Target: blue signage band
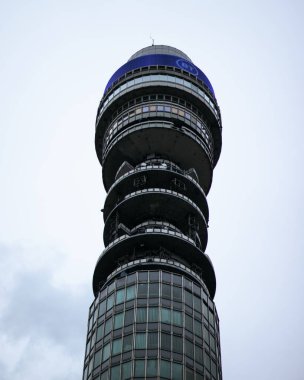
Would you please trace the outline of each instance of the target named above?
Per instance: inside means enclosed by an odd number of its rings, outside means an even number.
[[[180,57],[171,55],[159,54],[149,55],[141,56],[130,61],[129,61],[118,69],[112,76],[106,86],[104,93],[105,94],[115,81],[128,72],[141,67],[157,65],[168,66],[175,67],[180,69],[186,71],[195,76],[203,82],[208,88],[215,98],[215,94],[212,86],[209,80],[205,74],[196,66],[192,63]]]

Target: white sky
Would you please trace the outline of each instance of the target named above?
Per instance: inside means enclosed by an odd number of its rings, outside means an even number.
[[[101,213],[105,195],[101,179],[101,170],[94,149],[94,123],[98,104],[108,79],[135,52],[151,43],[150,33],[158,44],[169,44],[182,50],[209,76],[221,108],[223,124],[223,149],[208,199],[210,211],[209,243],[206,251],[214,263],[218,282],[216,302],[221,322],[221,338],[224,380],[302,380],[304,370],[303,247],[303,122],[303,56],[304,36],[303,19],[304,3],[300,1],[215,1],[206,0],[170,1],[23,1],[0,2],[0,80],[0,173],[1,177],[0,196],[0,378],[4,380],[69,380],[81,378],[88,307],[92,300],[91,281],[94,265],[103,248],[102,237],[103,224]]]

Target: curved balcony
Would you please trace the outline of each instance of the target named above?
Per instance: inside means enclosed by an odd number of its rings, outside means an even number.
[[[139,188],[162,188],[175,191],[190,198],[200,209],[202,211],[206,221],[208,224],[209,216],[209,212],[206,197],[202,189],[196,181],[185,171],[183,171],[167,163],[157,165],[155,164],[144,164],[124,174],[115,181],[109,190],[104,205],[104,218],[114,208],[121,198]]]
[[[175,125],[180,126],[184,125],[188,127],[200,137],[204,141],[206,148],[210,153],[210,155],[213,159],[213,139],[210,131],[205,122],[192,112],[184,107],[177,104],[173,104],[166,102],[157,102],[144,103],[143,105],[138,105],[127,110],[114,119],[106,130],[104,135],[103,144],[103,149],[105,149],[113,137],[127,127],[137,123],[155,119],[174,122]]]
[[[111,114],[119,107],[127,101],[136,97],[153,92],[158,93],[162,91],[169,95],[179,96],[187,99],[199,108],[206,118],[214,140],[216,163],[221,150],[221,119],[219,109],[217,105],[205,91],[198,86],[191,82],[172,75],[152,74],[154,75],[143,76],[131,79],[126,82],[114,90],[111,94],[107,94],[106,98],[102,100],[98,113],[96,123],[96,143],[102,139],[105,131],[101,122],[104,118],[105,121],[109,120]]]
[[[158,250],[161,248],[167,250],[167,254],[172,253],[176,260],[181,259],[181,263],[187,263],[190,269],[194,265],[200,269],[202,278],[209,291],[211,299],[214,297],[216,288],[216,280],[213,266],[208,256],[195,246],[193,240],[182,234],[166,230],[161,230],[156,232],[142,233],[132,236],[124,235],[115,240],[108,245],[98,259],[94,272],[93,279],[93,290],[96,295],[98,292],[100,283],[105,281],[112,272],[120,266],[120,260],[129,255],[134,259],[144,255],[148,257],[150,250]]]
[[[193,168],[196,170],[200,184],[206,194],[207,194],[210,188],[212,180],[213,165],[202,141],[197,135],[185,128],[175,127],[173,123],[164,122],[148,122],[133,126],[122,132],[114,138],[102,157],[104,185],[107,191],[115,180],[115,176],[119,168],[124,161],[128,161],[134,165],[144,162],[148,154],[156,154],[171,161],[176,162],[182,168]]]
[[[113,208],[109,214],[105,214],[104,243],[108,245],[117,232],[115,229],[121,223],[130,230],[147,220],[159,220],[168,222],[187,235],[190,231],[199,236],[201,248],[204,252],[207,244],[207,225],[203,214],[196,204],[184,195],[170,190],[158,188],[148,188],[128,194]]]

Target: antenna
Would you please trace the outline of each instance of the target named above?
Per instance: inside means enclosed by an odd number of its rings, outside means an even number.
[[[154,37],[153,39],[151,35],[150,34],[150,38],[152,41],[152,46],[154,46]]]

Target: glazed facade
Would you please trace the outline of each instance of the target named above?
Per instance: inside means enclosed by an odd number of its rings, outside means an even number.
[[[103,212],[105,222],[104,235],[105,249],[98,259],[93,276],[93,288],[95,299],[90,308],[84,365],[83,380],[153,379],[222,380],[219,328],[219,321],[213,300],[216,286],[215,273],[209,257],[204,253],[207,245],[209,212],[206,197],[211,185],[213,169],[219,157],[221,148],[221,126],[220,111],[210,83],[201,71],[181,52],[176,49],[164,46],[153,46],[144,49],[132,56],[129,62],[115,73],[108,84],[98,110],[96,124],[96,151],[103,168],[103,179],[107,194]]]

